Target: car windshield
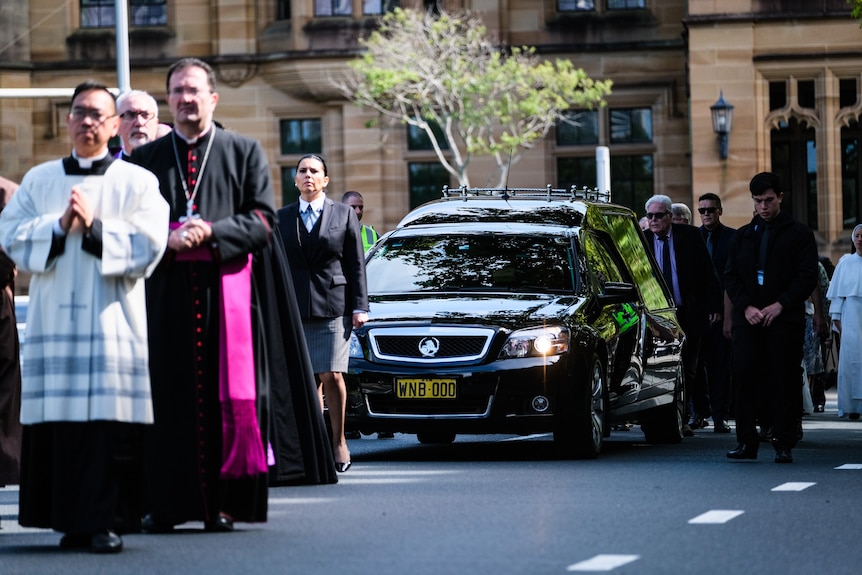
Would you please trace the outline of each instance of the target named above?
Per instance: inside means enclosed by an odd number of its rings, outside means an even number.
[[[486,233],[482,234],[450,234],[391,237],[367,262],[368,294],[415,292],[420,291],[491,291],[572,293],[576,284],[573,248],[569,238],[550,236]]]

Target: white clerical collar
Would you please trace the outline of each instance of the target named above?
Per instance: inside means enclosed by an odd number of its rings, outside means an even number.
[[[106,148],[103,153],[97,156],[90,157],[86,158],[79,156],[73,148],[72,157],[77,161],[80,168],[83,169],[90,169],[95,161],[101,160],[107,157],[110,151]]]
[[[300,197],[299,201],[299,205],[301,213],[305,211],[310,204],[313,210],[318,213],[322,211],[325,199],[325,195],[321,193],[321,196],[310,203]]]
[[[196,144],[198,140],[202,139],[204,137],[211,131],[213,124],[210,124],[206,129],[195,137],[190,138],[184,135],[179,129],[175,129],[174,131],[175,135],[184,141],[190,146]]]

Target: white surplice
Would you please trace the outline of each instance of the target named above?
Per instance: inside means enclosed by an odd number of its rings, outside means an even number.
[[[831,301],[829,312],[832,319],[841,321],[840,353],[838,360],[838,379],[837,390],[839,414],[862,413],[862,344],[862,257],[856,254],[847,254],[842,256],[835,268],[826,297]]]
[[[23,361],[21,422],[25,425],[44,422],[109,420],[136,423],[152,423],[153,415],[148,360],[147,322],[144,279],[154,270],[166,248],[170,208],[160,194],[157,178],[149,171],[125,161],[113,161],[103,175],[67,175],[61,159],[38,165],[28,172],[0,217],[0,242],[19,269],[32,274]],[[81,185],[102,226],[102,258],[83,250],[81,231],[67,234],[63,252],[49,259],[55,224],[66,208],[73,185]]]

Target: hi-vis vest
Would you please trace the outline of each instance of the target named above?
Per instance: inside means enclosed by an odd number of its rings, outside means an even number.
[[[374,230],[371,226],[361,225],[361,232],[364,252],[366,252],[375,244],[379,237],[378,233]]]

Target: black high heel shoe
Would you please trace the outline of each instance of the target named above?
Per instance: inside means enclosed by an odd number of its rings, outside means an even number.
[[[336,470],[341,473],[348,471],[352,464],[350,461],[346,461],[348,462],[337,462],[335,463],[336,467]]]

